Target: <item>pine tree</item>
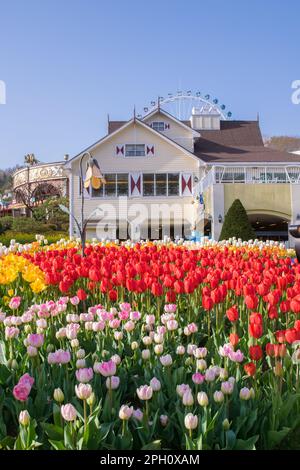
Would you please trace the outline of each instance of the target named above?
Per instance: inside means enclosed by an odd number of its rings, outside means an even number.
[[[224,224],[223,225],[219,240],[225,240],[233,237],[240,238],[245,241],[256,238],[255,232],[250,223],[245,209],[243,205],[239,199],[236,199],[232,204],[225,216]]]

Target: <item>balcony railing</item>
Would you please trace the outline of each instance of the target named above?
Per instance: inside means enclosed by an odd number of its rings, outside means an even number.
[[[200,182],[200,192],[204,191],[213,184],[235,183],[254,184],[275,184],[279,183],[300,184],[300,166],[290,166],[275,167],[250,167],[234,166],[230,167],[220,166],[215,166],[204,176]]]

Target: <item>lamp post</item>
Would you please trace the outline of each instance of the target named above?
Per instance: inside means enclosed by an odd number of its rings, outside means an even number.
[[[106,183],[105,179],[102,174],[97,161],[88,151],[83,153],[81,157],[79,165],[80,169],[81,200],[81,222],[79,223],[75,216],[71,214],[68,208],[63,205],[59,205],[60,209],[64,212],[69,214],[75,222],[79,232],[81,240],[82,251],[82,255],[84,258],[85,254],[86,232],[87,224],[91,218],[91,217],[98,209],[94,210],[86,220],[84,214],[84,206],[85,198],[84,189],[87,188],[99,189],[101,185]],[[87,162],[87,169],[84,177],[83,166],[83,162],[86,157],[90,158]]]
[[[298,215],[294,224],[290,224],[289,227],[289,232],[295,239],[296,237],[295,246],[296,256],[299,263],[300,261],[300,215]]]

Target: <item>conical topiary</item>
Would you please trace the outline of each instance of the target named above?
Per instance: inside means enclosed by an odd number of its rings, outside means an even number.
[[[255,232],[250,223],[245,209],[243,205],[239,199],[236,199],[232,204],[227,213],[225,217],[224,223],[222,228],[219,240],[226,240],[233,237],[240,238],[245,241],[256,238]]]

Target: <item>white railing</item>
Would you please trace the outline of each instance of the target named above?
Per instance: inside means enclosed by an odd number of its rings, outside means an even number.
[[[213,184],[235,183],[254,184],[274,184],[279,183],[300,184],[300,166],[287,165],[287,166],[274,167],[268,166],[251,167],[235,166],[230,167],[220,166],[214,166],[202,179],[199,183],[200,192],[204,192],[207,188]]]

